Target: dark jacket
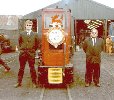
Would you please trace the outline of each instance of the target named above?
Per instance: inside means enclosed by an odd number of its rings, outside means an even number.
[[[87,38],[87,40],[86,38],[83,44],[83,49],[86,54],[86,61],[92,63],[100,63],[101,61],[101,52],[103,51],[104,47],[104,42],[102,38],[96,38],[96,42],[94,46],[93,47],[92,39],[91,38]]]
[[[20,55],[24,53],[28,53],[30,55],[34,57],[35,55],[35,51],[37,50],[38,46],[38,37],[36,33],[32,32],[31,31],[30,35],[27,35],[27,32],[25,31],[21,33],[20,34],[19,38],[18,42],[19,40],[19,45]]]

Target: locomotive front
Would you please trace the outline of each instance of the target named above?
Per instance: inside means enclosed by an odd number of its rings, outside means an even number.
[[[41,85],[42,84],[68,84],[72,82],[73,82],[73,64],[70,63],[70,55],[71,37],[71,14],[69,10],[67,11],[66,11],[62,9],[44,9],[42,12],[42,45],[41,49],[42,57],[42,65],[38,67],[38,79]]]

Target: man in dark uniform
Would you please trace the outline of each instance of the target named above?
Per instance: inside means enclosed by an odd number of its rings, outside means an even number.
[[[37,34],[35,34],[32,30],[32,28],[33,22],[29,20],[28,19],[25,23],[25,28],[26,30],[20,34],[19,39],[19,48],[20,52],[19,56],[20,68],[18,74],[18,81],[16,85],[15,86],[16,88],[20,86],[21,86],[23,76],[26,62],[28,61],[28,62],[30,69],[31,76],[34,88],[35,87],[37,87],[37,80],[36,82],[37,77],[36,72],[34,67],[35,61],[35,52],[38,46],[38,38]]]
[[[100,69],[101,57],[101,53],[103,50],[104,46],[104,42],[102,38],[98,38],[97,35],[98,37],[98,30],[96,29],[92,29],[91,33],[89,38],[85,39],[84,43],[83,44],[83,49],[86,54],[86,68],[85,79],[86,85],[84,86],[88,87],[91,83],[93,78],[94,85],[95,83],[95,86],[100,87],[99,81],[100,75]]]
[[[9,72],[10,68],[9,67],[1,58],[0,56],[0,63],[5,69],[5,72]],[[2,50],[1,43],[0,44],[0,55],[2,54]]]

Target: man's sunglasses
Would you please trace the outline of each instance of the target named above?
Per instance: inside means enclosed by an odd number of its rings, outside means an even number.
[[[33,26],[31,25],[25,25],[28,26]]]

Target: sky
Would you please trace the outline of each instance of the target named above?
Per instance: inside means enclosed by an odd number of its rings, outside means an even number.
[[[51,4],[55,3],[59,1],[62,1],[60,0],[0,0],[0,15],[25,15],[29,13],[37,10],[47,6]]]
[[[51,4],[55,3],[59,1],[62,1],[60,0],[0,0],[0,15],[25,15],[31,12],[33,12],[37,10],[47,6]],[[114,0],[92,0],[108,6],[112,8],[114,8]]]

